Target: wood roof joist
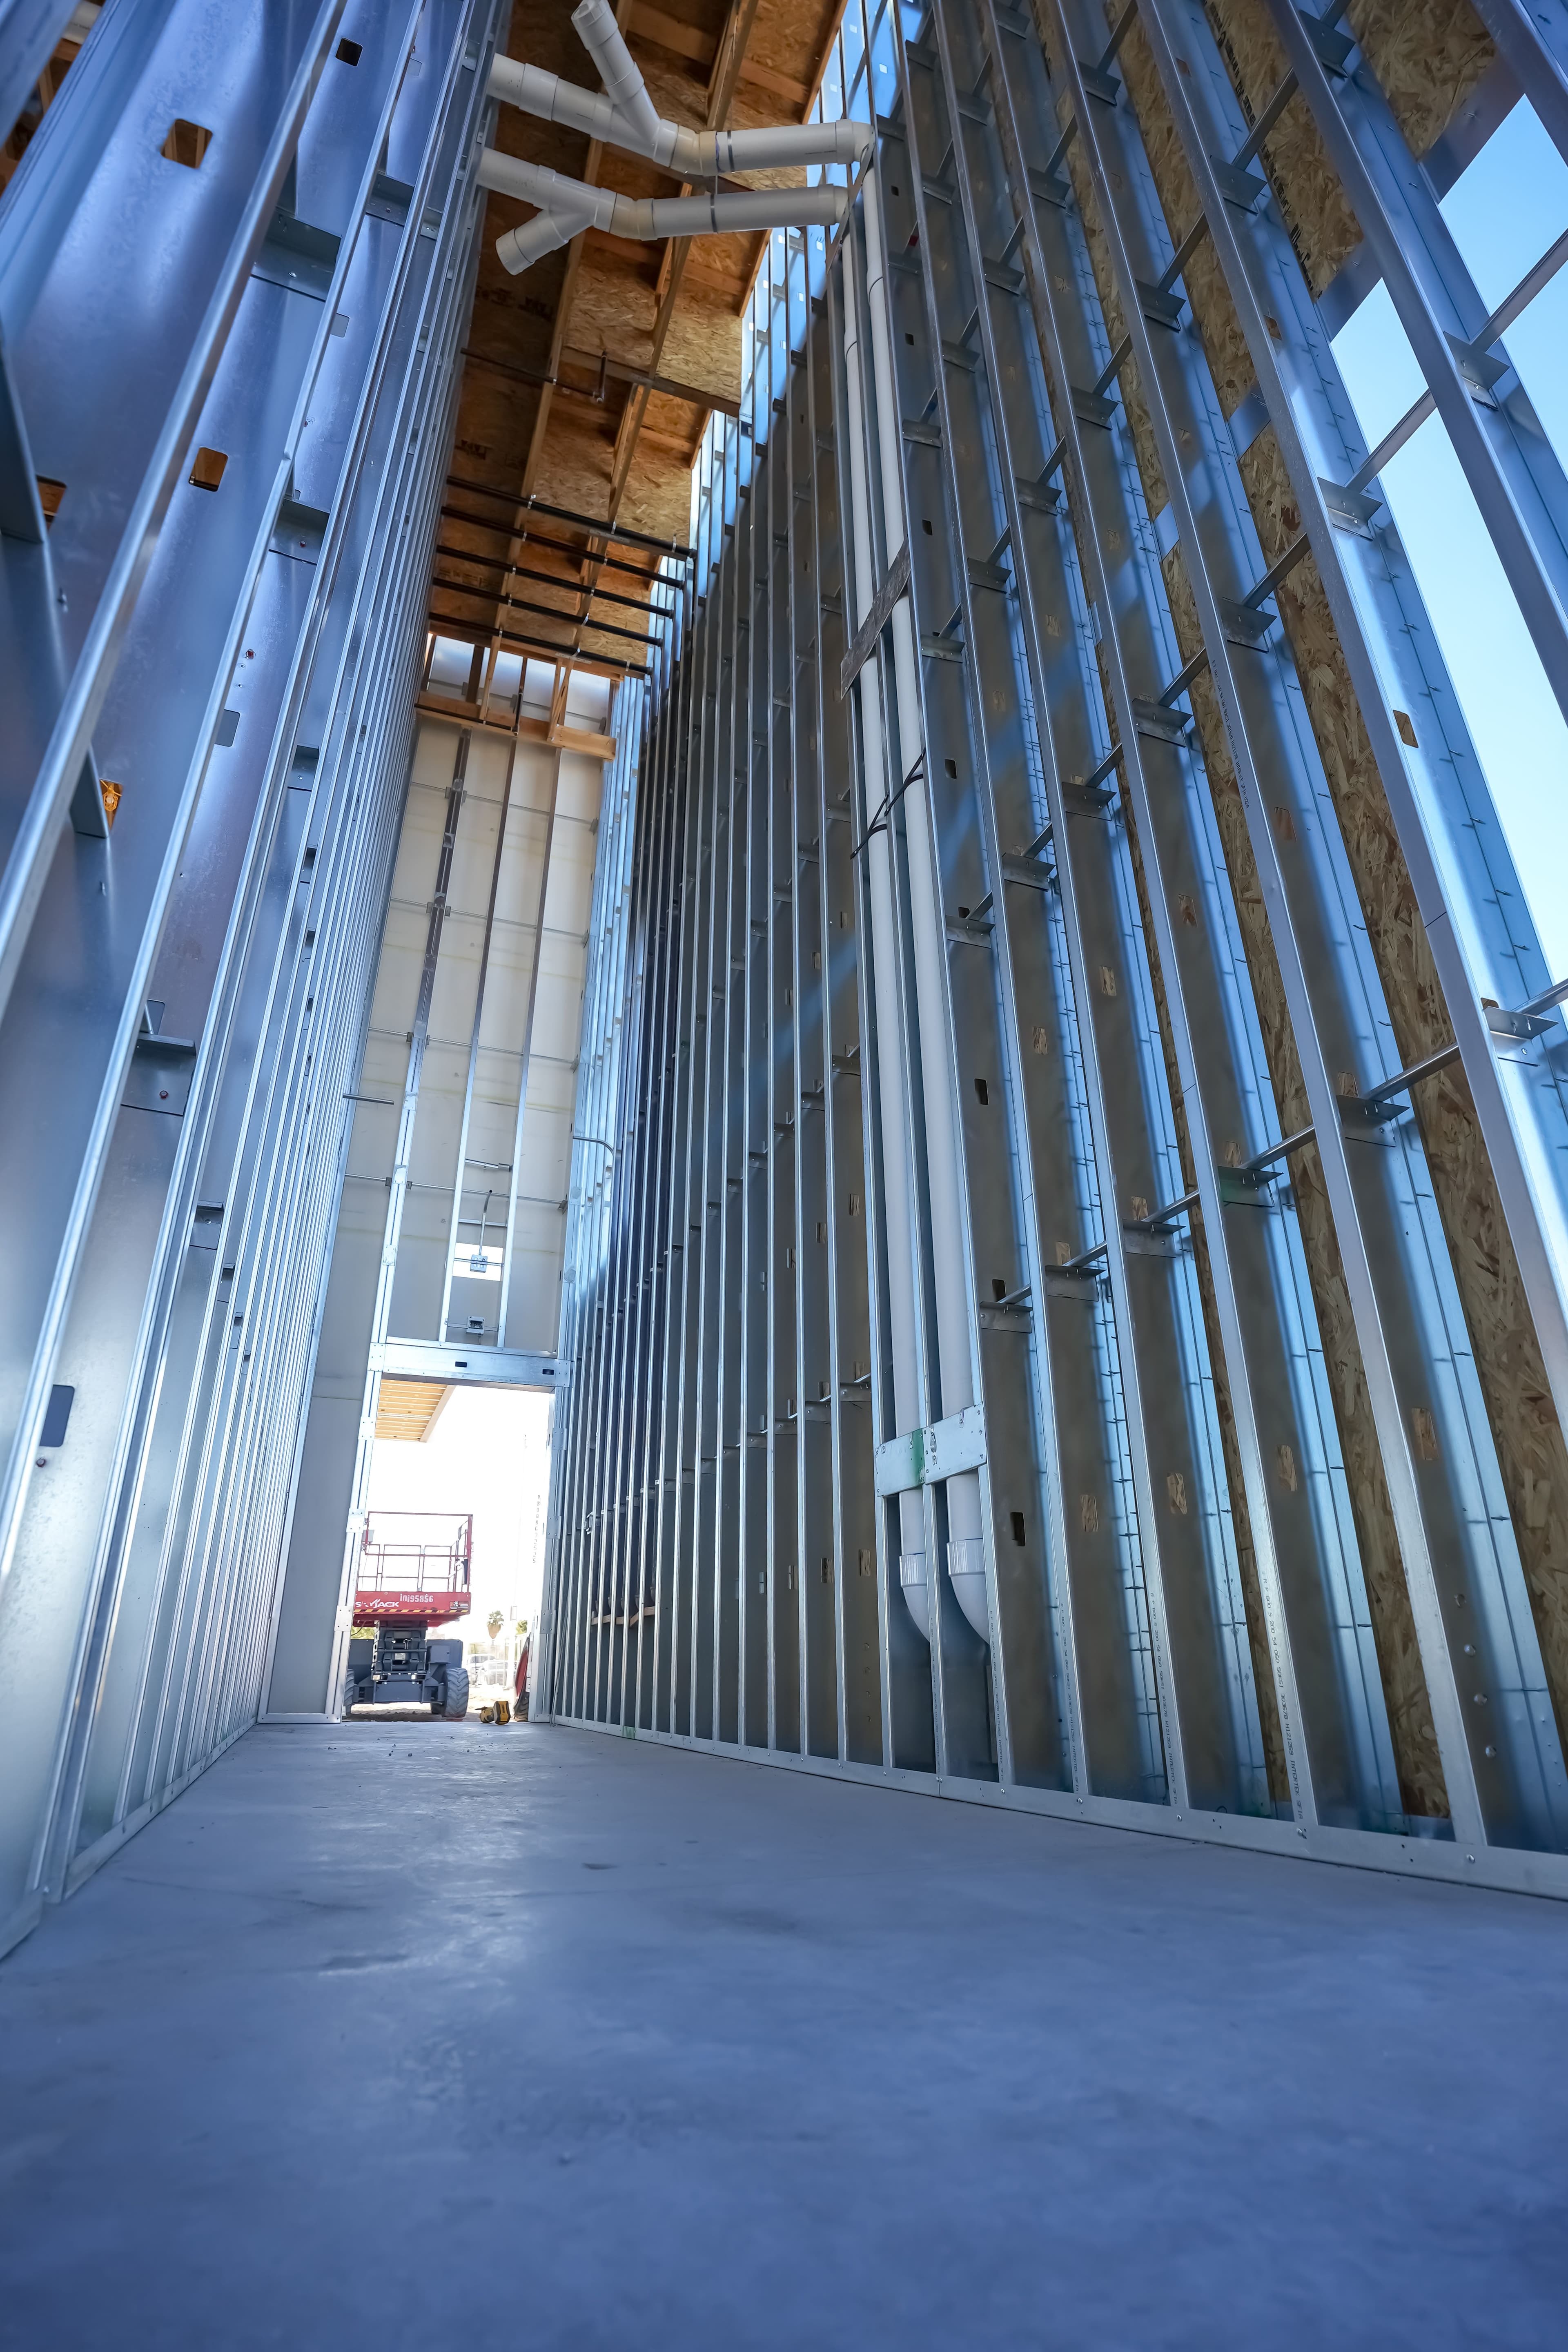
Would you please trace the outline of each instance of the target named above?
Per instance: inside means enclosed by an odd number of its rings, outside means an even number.
[[[535,513],[570,524],[618,543],[639,546],[662,556],[670,554],[689,562],[693,560],[693,550],[675,540],[666,541],[618,525],[611,520],[598,519],[532,498],[522,499],[506,488],[449,472],[446,479],[450,487],[499,500],[521,517]]]
[[[609,623],[592,620],[551,606],[437,577],[432,580],[432,592],[464,597],[485,604],[557,621],[575,629],[586,628],[647,646],[660,645],[660,639]]]
[[[568,579],[561,574],[537,571],[502,558],[487,556],[455,547],[438,544],[436,551],[437,557],[472,565],[476,568],[500,572],[508,577],[557,588],[568,594],[595,601],[606,601],[645,614],[650,612],[673,619],[675,608],[599,587],[593,583]]]
[[[522,544],[545,548],[567,555],[579,563],[593,563],[620,572],[653,586],[659,575],[626,560],[582,548],[530,529],[517,529],[445,504],[438,509],[439,517]]]

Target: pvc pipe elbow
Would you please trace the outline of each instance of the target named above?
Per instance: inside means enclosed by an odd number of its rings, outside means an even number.
[[[917,1627],[929,1644],[931,1639],[931,1627],[926,1554],[921,1551],[901,1553],[899,1559],[900,1583],[903,1600]]]
[[[566,244],[584,224],[579,221],[563,221],[549,212],[541,212],[531,221],[496,240],[495,250],[501,266],[511,275],[521,274],[544,255]]]
[[[963,1616],[982,1640],[989,1643],[991,1636],[984,1540],[978,1537],[951,1541],[948,1547],[948,1575]]]

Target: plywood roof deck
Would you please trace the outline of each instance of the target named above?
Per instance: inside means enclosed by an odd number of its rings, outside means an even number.
[[[555,646],[612,668],[645,667],[650,659],[648,601],[662,547],[684,543],[689,524],[690,471],[711,413],[739,413],[742,318],[766,243],[762,234],[637,245],[593,228],[515,278],[495,258],[495,239],[532,215],[519,200],[489,194],[473,311],[465,341],[457,430],[430,591],[430,624],[444,635],[541,655]],[[842,11],[837,0],[619,0],[617,18],[660,113],[691,127],[730,128],[807,119]],[[495,145],[570,176],[637,196],[680,194],[683,184],[656,165],[505,106],[498,109]],[[512,14],[508,53],[596,91],[598,75],[570,22],[570,0],[520,0]],[[757,186],[802,180],[804,173],[754,173],[727,184]],[[611,542],[590,528],[597,520],[642,536]],[[530,499],[561,511],[522,513]]]
[[[405,1442],[426,1442],[451,1392],[446,1384],[387,1376],[380,1386],[375,1434],[378,1440],[389,1439]]]

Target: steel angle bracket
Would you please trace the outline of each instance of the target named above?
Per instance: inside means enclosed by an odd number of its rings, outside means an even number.
[[[915,1429],[879,1445],[875,1458],[875,1481],[878,1496],[888,1496],[942,1481],[964,1470],[981,1466],[987,1460],[983,1409],[976,1404],[933,1425]]]

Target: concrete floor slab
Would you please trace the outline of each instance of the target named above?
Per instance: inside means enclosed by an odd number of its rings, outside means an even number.
[[[0,1967],[0,2342],[37,2347],[423,2347],[469,2337],[547,2347],[1082,2347],[1537,2348],[1568,2338],[1567,1912],[1558,1906],[1005,1814],[565,1730],[470,1724],[274,1726],[251,1733]]]

